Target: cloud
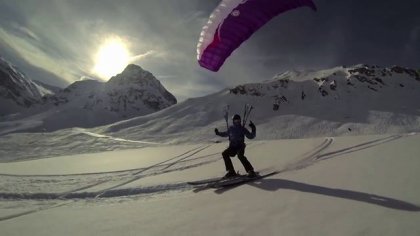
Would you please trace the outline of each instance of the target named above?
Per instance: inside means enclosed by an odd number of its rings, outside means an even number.
[[[79,80],[79,81],[92,80],[96,80],[101,81],[97,79],[89,76],[81,76]]]
[[[52,58],[38,47],[34,44],[24,38],[11,34],[3,29],[0,28],[0,37],[6,45],[16,51],[20,55],[28,62],[37,67],[43,68],[59,77],[67,79],[67,81],[71,81],[75,79],[69,72],[69,70],[66,70],[66,65],[63,63]]]
[[[152,50],[150,50],[145,53],[136,55],[131,57],[130,59],[130,63],[135,63],[144,59],[147,57],[154,56],[158,56],[159,54]]]
[[[15,22],[12,22],[11,26],[15,29],[18,36],[22,35],[27,37],[33,40],[40,41],[40,38],[33,32],[27,28]]]

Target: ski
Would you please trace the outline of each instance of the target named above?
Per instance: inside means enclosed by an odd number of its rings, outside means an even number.
[[[227,179],[222,177],[205,180],[192,182],[190,182],[188,183],[194,187],[194,188],[193,192],[197,193],[208,189],[213,188],[219,183],[223,183],[227,181],[231,181],[235,179],[241,178],[245,178],[245,175],[238,175],[238,176],[231,178],[227,178]]]
[[[201,185],[213,184],[213,183],[225,181],[239,178],[243,177],[246,175],[242,175],[238,174],[237,176],[230,178],[218,177],[206,179],[195,181],[187,182],[187,184],[192,185],[196,185],[194,186]]]
[[[278,173],[277,171],[275,171],[271,172],[262,174],[257,174],[257,176],[255,177],[241,176],[243,177],[228,180],[224,181],[219,181],[212,184],[211,184],[210,188],[222,188],[236,186],[250,182],[268,177],[274,175]]]
[[[187,184],[197,186],[195,185],[200,185],[207,184],[219,181],[223,178],[219,177],[215,177],[217,178],[212,178],[206,179],[195,181],[187,182]]]
[[[261,179],[274,175],[278,173],[278,171],[273,171],[271,172],[264,172],[263,174],[257,173],[257,176],[252,178],[247,176],[248,175],[239,175],[235,177],[226,179],[224,178],[215,178],[197,181],[189,182],[187,183],[194,186],[194,192],[199,192],[207,189],[214,188],[218,189],[236,186]]]

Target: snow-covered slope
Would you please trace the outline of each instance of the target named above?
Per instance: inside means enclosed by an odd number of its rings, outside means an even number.
[[[420,230],[420,190],[420,173],[418,169],[420,163],[419,134],[411,134],[261,141],[249,141],[246,154],[257,170],[278,170],[277,174],[255,182],[227,189],[195,189],[186,182],[224,175],[224,166],[220,154],[227,144],[197,143],[191,145],[177,145],[52,158],[39,160],[0,164],[0,226],[2,235],[227,235],[344,235],[379,235],[383,236],[406,235],[417,235]],[[243,168],[237,158],[232,158],[236,169],[243,172]]]
[[[136,65],[128,65],[123,72],[113,77],[108,82],[102,82],[90,79],[75,82],[66,88],[55,93],[43,97],[43,103],[34,109],[31,116],[27,116],[21,119],[11,121],[7,124],[3,124],[6,128],[3,129],[3,133],[8,132],[13,132],[13,129],[21,131],[25,130],[30,131],[52,131],[65,128],[74,127],[92,127],[112,123],[120,120],[152,113],[170,106],[177,103],[176,98],[164,88],[160,82],[149,72]]]
[[[33,82],[50,92],[46,93],[49,94],[54,94],[60,91],[61,89],[62,91],[62,88],[48,84],[45,83],[40,81],[34,80],[33,81]]]
[[[147,142],[156,143],[194,143],[198,141],[220,140],[213,132],[213,128],[226,129],[222,111],[225,105],[230,105],[230,115],[237,113],[242,115],[244,104],[250,103],[255,107],[250,117],[257,126],[257,139],[297,138],[331,136],[398,133],[420,131],[420,112],[418,102],[420,98],[420,82],[416,71],[399,67],[383,68],[358,65],[346,68],[340,67],[314,72],[288,72],[277,76],[271,80],[260,83],[242,85],[203,97],[190,99],[154,113],[87,130],[76,128],[41,134],[34,133],[12,134],[0,137],[0,146],[7,147],[0,150],[0,158],[7,162],[9,156],[17,156],[22,159],[46,157],[62,154],[74,154],[88,152],[132,148],[147,145]],[[0,122],[0,134],[10,133],[17,129],[29,130],[33,127],[50,126],[46,129],[63,127],[63,121],[74,125],[109,116],[110,112],[98,115],[100,108],[94,107],[92,112],[88,109],[81,109],[78,113],[71,109],[67,112],[45,113],[19,121]],[[36,150],[26,145],[18,145],[22,139],[37,145]],[[83,81],[99,87],[104,86],[95,81]],[[95,104],[96,98],[82,104]],[[87,149],[74,148],[74,142]],[[57,146],[53,149],[49,146],[53,141]]]
[[[48,90],[37,84],[27,77],[14,66],[9,62],[4,59],[5,58],[0,57],[0,116],[7,115],[25,110],[37,104],[41,103],[41,98],[45,95],[50,93]]]
[[[382,68],[376,66],[358,65],[349,68],[340,67],[314,72],[289,72],[281,74],[271,80],[260,83],[245,84],[207,96],[199,98],[190,99],[180,104],[150,115],[116,123],[102,128],[96,129],[95,132],[104,132],[129,139],[140,139],[163,140],[177,142],[197,140],[209,140],[213,135],[212,129],[216,127],[221,128],[225,127],[222,115],[223,106],[230,105],[231,114],[236,113],[242,114],[244,104],[252,104],[255,108],[250,118],[257,124],[258,137],[265,139],[313,137],[324,135],[346,135],[408,132],[414,130],[420,130],[420,107],[417,103],[420,99],[420,73],[413,70],[400,67]]]

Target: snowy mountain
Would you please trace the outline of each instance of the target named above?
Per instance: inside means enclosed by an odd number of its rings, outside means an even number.
[[[336,100],[345,100],[349,97],[352,98],[356,95],[366,95],[372,91],[379,93],[393,93],[398,94],[397,88],[403,88],[407,86],[407,90],[417,90],[420,82],[420,72],[412,69],[396,66],[389,68],[381,68],[377,66],[361,65],[357,65],[349,68],[339,67],[327,70],[323,70],[318,72],[287,72],[275,76],[273,80],[262,83],[242,85],[236,87],[230,90],[231,93],[238,95],[247,95],[261,97],[271,97],[273,100],[273,109],[278,110],[282,104],[293,103],[304,99],[318,100],[323,101],[319,97],[332,97]]]
[[[92,129],[88,132],[130,140],[163,143],[178,143],[211,140],[217,140],[213,133],[213,128],[225,129],[226,125],[223,119],[223,108],[230,104],[230,116],[236,113],[242,115],[244,104],[252,104],[255,108],[250,117],[257,125],[257,135],[259,139],[300,138],[310,137],[396,133],[416,131],[420,130],[420,112],[418,102],[420,85],[419,72],[415,70],[396,66],[389,68],[364,65],[357,65],[350,67],[337,67],[325,70],[300,72],[294,71],[276,75],[273,79],[259,83],[244,84],[203,97],[193,98],[154,113],[141,116]],[[48,113],[6,124],[0,124],[0,133],[9,133],[18,130],[55,130],[63,128],[63,119],[68,127],[92,127],[101,123],[96,120],[112,122],[123,119],[116,111],[129,113],[135,109],[130,108],[135,97],[134,92],[138,87],[128,88],[128,92],[122,92],[123,96],[114,95],[116,90],[128,87],[124,85],[135,77],[118,75],[105,84],[95,81],[80,81],[70,86],[64,91],[54,96],[50,100],[59,110],[50,109]],[[130,74],[143,70],[128,67],[122,75]],[[80,130],[64,131],[69,134],[80,132]],[[150,83],[147,78],[138,83]],[[124,144],[120,148],[132,147]],[[100,94],[96,91],[108,91]],[[152,83],[156,87],[159,83]]]
[[[260,83],[254,83],[241,85],[204,97],[191,99],[157,113],[121,122],[96,130],[128,139],[146,139],[150,141],[187,142],[194,140],[208,140],[214,137],[212,130],[216,127],[225,128],[222,111],[224,106],[230,105],[231,115],[235,113],[242,114],[244,104],[252,104],[255,108],[250,118],[257,123],[258,137],[264,139],[315,137],[323,135],[345,135],[394,133],[420,130],[420,107],[417,103],[420,99],[420,73],[415,70],[396,66],[389,68],[382,68],[377,66],[358,65],[350,67],[338,67],[326,70],[302,72],[288,72],[277,75],[271,80]]]
[[[13,65],[9,62],[0,56],[0,116],[2,116],[22,111],[27,109],[37,104],[41,103],[42,96],[51,93],[50,91],[39,85],[35,83],[21,72]]]
[[[116,114],[122,118],[125,118],[142,115],[157,111],[172,105],[177,102],[175,97],[167,91],[155,77],[149,72],[136,65],[128,65],[122,73],[115,76],[105,83],[94,80],[88,80],[78,81],[72,84],[63,90],[58,92],[54,95],[46,98],[46,103],[51,103],[58,107],[62,105],[81,108],[92,111],[108,111]]]
[[[72,127],[93,127],[111,123],[124,119],[144,115],[155,112],[177,103],[176,98],[164,88],[160,82],[149,72],[136,65],[128,65],[123,72],[113,77],[108,82],[101,82],[96,80],[90,79],[75,82],[66,88],[55,93],[47,95],[42,98],[42,104],[32,109],[32,114],[18,120],[9,121],[8,124],[0,124],[0,127],[5,126],[2,132],[11,132],[19,130],[19,126],[24,126],[23,130],[32,131],[52,131]]]
[[[37,80],[33,80],[33,82],[42,87],[46,89],[51,92],[48,94],[54,94],[60,91],[61,89],[62,91],[62,88],[48,84],[45,83]]]

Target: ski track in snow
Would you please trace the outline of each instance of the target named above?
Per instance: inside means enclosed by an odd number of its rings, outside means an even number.
[[[72,201],[65,203],[59,203],[47,206],[40,207],[32,210],[26,211],[16,214],[0,217],[0,221],[7,220],[26,215],[50,209],[67,205],[75,201],[71,199],[84,199],[102,197],[110,197],[135,195],[139,194],[160,192],[165,191],[169,191],[173,189],[181,189],[176,183],[174,186],[168,185],[156,186],[140,189],[126,189],[110,191],[113,189],[132,182],[146,176],[144,175],[136,176],[148,170],[162,166],[162,164],[172,161],[170,164],[171,166],[177,163],[182,162],[186,159],[198,153],[211,146],[212,144],[208,145],[202,145],[189,150],[181,154],[162,162],[150,166],[145,168],[137,169],[133,169],[137,171],[129,176],[134,177],[129,180],[109,188],[103,190],[99,192],[88,192],[76,193],[79,191],[83,190],[108,182],[112,181],[112,179],[106,180],[102,180],[92,184],[65,192],[57,194],[51,193],[0,193],[0,198],[11,200],[51,200],[55,199],[62,200],[70,199]],[[205,157],[213,156],[219,153],[207,155],[203,156]],[[165,171],[163,173],[169,172],[164,166]],[[202,157],[196,157],[195,160]],[[210,163],[207,160],[205,164]],[[192,167],[184,167],[188,169]],[[158,175],[162,173],[154,173]],[[214,160],[210,162],[216,161]]]
[[[146,171],[155,167],[157,165],[152,165],[154,166],[151,166],[133,174],[134,176],[135,177],[131,179],[107,188],[103,190],[98,194],[95,197],[95,199],[101,197],[102,195],[106,195],[107,192],[111,190],[125,185],[133,182],[139,179],[144,177],[143,175],[137,176],[140,174]],[[193,156],[194,155],[211,146],[212,145],[206,145],[206,146],[199,148],[197,149],[199,150],[194,151],[190,154],[189,154],[184,157],[180,158],[180,159],[173,162],[162,168],[161,171],[166,169],[180,161],[181,161]],[[165,163],[173,159],[179,158],[177,157],[176,157],[160,163],[161,164]]]
[[[199,188],[190,185],[186,182],[176,183],[134,188],[118,188],[138,180],[142,178],[196,167],[218,161],[220,157],[208,159],[220,154],[219,152],[202,156],[191,158],[196,154],[204,150],[214,144],[205,144],[191,149],[183,153],[161,162],[144,168],[107,172],[80,174],[73,175],[84,176],[99,174],[106,174],[125,173],[121,182],[98,191],[88,192],[79,192],[113,181],[112,176],[105,180],[101,179],[91,184],[67,191],[59,193],[0,193],[0,198],[8,200],[59,200],[60,202],[15,214],[0,217],[0,221],[3,221],[30,214],[50,209],[67,205],[77,200],[122,197],[144,194],[151,194],[162,193],[172,191],[187,191],[193,189],[197,192],[208,188],[203,187]],[[387,143],[416,134],[416,133],[402,135],[393,135],[365,142],[352,146],[340,149],[335,151],[323,153],[326,150],[334,143],[334,138],[327,137],[317,146],[304,154],[295,162],[288,165],[277,171],[277,174],[303,169],[315,164],[315,163],[337,157],[346,154],[359,151]],[[69,175],[2,175],[12,177],[60,177]],[[193,164],[170,169],[175,165],[199,159],[203,159],[203,161]],[[227,191],[233,188],[228,188],[215,191]],[[153,171],[148,174],[144,172],[151,170]]]
[[[284,168],[278,171],[276,171],[276,174],[278,174],[290,171],[301,169],[313,164],[312,160],[317,157],[317,155],[326,149],[333,143],[334,139],[329,137],[325,138],[323,142],[311,150],[302,155],[303,156],[302,160],[301,158],[297,158],[299,161],[293,163],[288,165]],[[198,186],[194,187],[194,192],[199,192],[205,190],[206,190],[213,184],[206,184],[202,186]],[[259,170],[262,171],[268,171],[266,170]],[[224,190],[228,189],[230,188],[224,188],[226,189]],[[272,171],[271,168],[270,171]]]
[[[388,143],[401,138],[405,136],[401,135],[393,135],[391,136],[377,139],[363,143],[336,151],[331,152],[316,156],[315,160],[325,160],[337,157],[338,156],[358,151],[366,149],[382,144]]]
[[[304,155],[306,157],[295,163],[289,165],[285,168],[279,171],[279,173],[290,171],[299,170],[310,166],[318,162],[338,157],[347,154],[363,150],[394,141],[406,137],[417,135],[417,133],[411,133],[409,134],[393,135],[381,138],[380,138],[365,142],[352,146],[344,148],[334,151],[321,154],[321,152],[328,148],[334,141],[334,138],[326,138],[323,143],[322,143],[311,153]]]
[[[84,134],[92,137],[99,138],[104,138],[113,140],[123,142],[135,143],[146,144],[159,145],[163,145],[163,143],[150,142],[146,141],[130,140],[129,139],[117,138],[111,136],[99,134],[87,131],[83,129],[79,128],[74,131],[78,131],[78,133]]]
[[[196,148],[194,148],[174,157],[159,163],[150,166],[145,168],[137,169],[136,172],[128,175],[129,180],[128,181],[126,180],[123,182],[108,188],[101,190],[101,193],[96,193],[95,197],[100,197],[97,195],[103,194],[107,191],[124,185],[135,181],[139,179],[150,175],[139,175],[142,173],[157,167],[159,167],[168,162],[173,161],[172,164],[176,163],[181,160],[175,160],[181,157],[183,157],[182,160],[192,156],[207,148],[211,146],[212,145],[206,145],[204,146],[200,146]],[[59,198],[65,198],[75,192],[87,189],[106,183],[110,182],[114,179],[108,179],[110,180],[99,181],[96,183],[82,187],[72,190],[69,191],[60,195]],[[182,156],[186,155],[185,157]]]

